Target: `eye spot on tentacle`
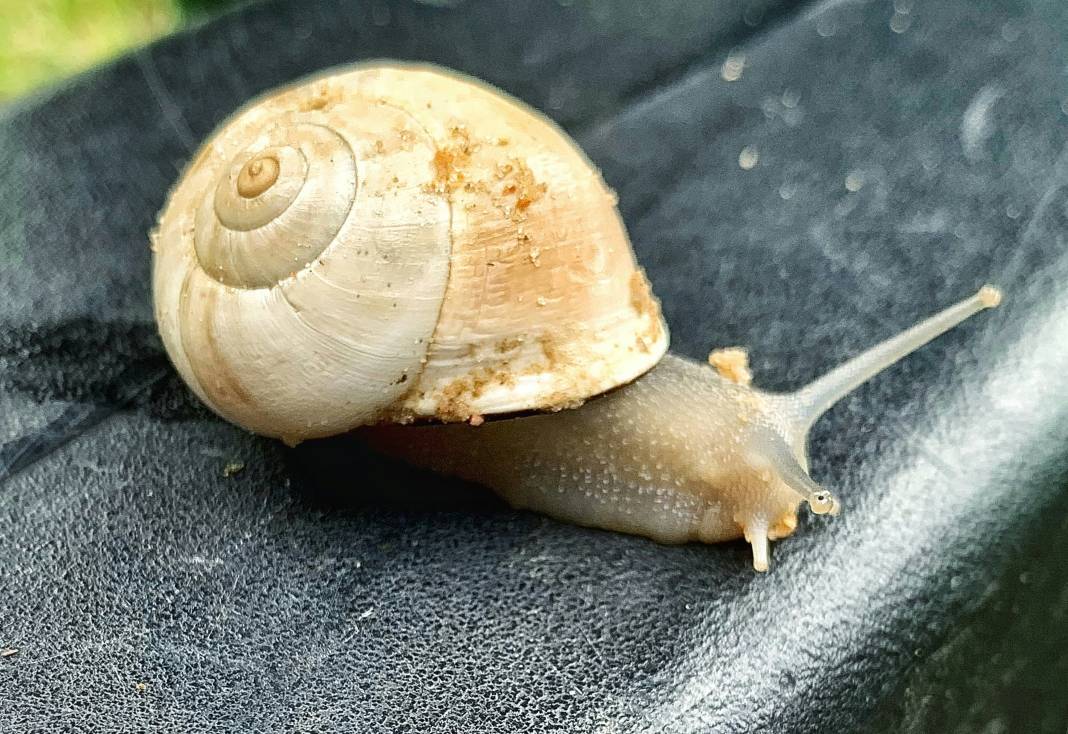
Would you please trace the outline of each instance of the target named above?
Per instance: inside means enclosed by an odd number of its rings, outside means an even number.
[[[822,491],[813,495],[810,503],[810,507],[815,514],[828,514],[837,515],[839,511],[840,507],[838,500],[830,492]]]

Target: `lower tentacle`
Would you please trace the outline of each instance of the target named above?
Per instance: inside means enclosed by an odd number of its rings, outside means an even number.
[[[766,520],[754,520],[747,523],[744,528],[744,538],[751,544],[753,555],[753,568],[759,572],[766,572],[769,567],[769,547],[768,526]]]

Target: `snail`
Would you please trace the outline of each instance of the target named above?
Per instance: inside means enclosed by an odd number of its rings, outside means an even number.
[[[757,571],[769,568],[769,542],[792,533],[802,501],[816,513],[837,513],[838,499],[808,476],[805,438],[812,423],[841,397],[892,363],[974,313],[997,304],[1001,294],[990,286],[849,361],[794,394],[770,394],[752,388],[744,351],[720,350],[705,364],[667,353],[668,331],[642,268],[638,267],[612,191],[571,139],[544,116],[487,84],[436,67],[374,62],[338,69],[277,90],[242,108],[207,140],[172,191],[152,235],[154,312],[167,355],[193,392],[225,420],[290,443],[352,431],[384,453],[491,487],[512,504],[583,525],[642,535],[664,543],[747,539]]]

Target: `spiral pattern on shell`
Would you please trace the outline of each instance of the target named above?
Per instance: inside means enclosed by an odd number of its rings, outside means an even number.
[[[226,285],[249,288],[269,287],[311,263],[333,242],[350,211],[356,194],[356,165],[353,152],[343,137],[324,125],[304,123],[288,124],[286,119],[276,122],[234,158],[214,189],[205,196],[196,214],[195,245],[198,258],[207,273]]]
[[[220,415],[253,431],[294,441],[339,433],[363,424],[424,418],[468,421],[489,413],[563,408],[630,380],[653,366],[666,349],[667,333],[647,282],[635,262],[612,195],[595,169],[560,129],[525,105],[473,80],[427,67],[359,65],[279,90],[241,109],[205,143],[171,194],[154,237],[153,285],[157,323],[169,356],[190,387]]]
[[[155,239],[154,286],[157,320],[170,357],[193,390],[220,415],[258,432],[297,440],[312,435],[329,435],[378,419],[400,401],[421,366],[443,299],[449,268],[449,206],[430,186],[435,143],[406,111],[346,87],[315,83],[284,90],[240,111],[206,143],[171,196]]]

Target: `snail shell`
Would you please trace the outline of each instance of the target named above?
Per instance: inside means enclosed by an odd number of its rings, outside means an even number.
[[[175,366],[194,391],[221,416],[257,432],[291,441],[343,432],[359,425],[430,418],[457,422],[488,414],[564,408],[634,379],[655,365],[667,348],[668,333],[644,275],[638,268],[611,191],[574,143],[546,117],[483,83],[430,67],[376,64],[350,67],[285,88],[241,109],[206,142],[172,192],[153,236],[155,309],[164,344]]]

